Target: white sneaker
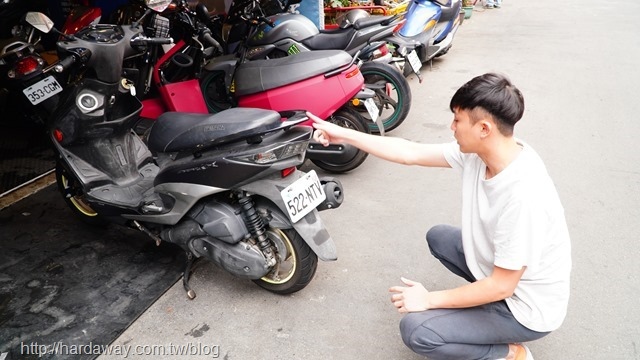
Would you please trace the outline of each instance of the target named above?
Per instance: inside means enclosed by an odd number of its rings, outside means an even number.
[[[518,344],[520,345],[525,349],[526,355],[525,359],[523,360],[534,360],[533,356],[530,350],[527,346],[523,344]],[[496,359],[499,360],[507,360],[504,358],[500,358],[502,359]],[[516,360],[518,360],[517,358]]]

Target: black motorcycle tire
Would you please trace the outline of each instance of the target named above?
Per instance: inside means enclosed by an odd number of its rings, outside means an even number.
[[[313,252],[309,246],[294,229],[278,229],[270,228],[266,235],[272,240],[280,242],[280,246],[273,246],[277,249],[282,249],[286,251],[286,254],[276,253],[279,262],[274,268],[278,270],[278,273],[272,272],[261,278],[253,281],[259,286],[271,292],[282,295],[294,293],[302,289],[308,285],[315,275],[318,263],[317,255]]]
[[[84,198],[84,194],[81,186],[77,179],[68,172],[64,165],[57,161],[55,172],[57,185],[58,189],[67,205],[78,218],[85,223],[93,226],[97,226],[101,227],[106,226],[108,222],[104,219],[94,210],[91,207]]]
[[[225,73],[222,71],[212,71],[214,72],[207,73],[200,81],[201,90],[209,112],[212,113],[217,113],[235,106],[230,100],[227,91],[225,81]]]
[[[314,164],[323,170],[334,173],[342,173],[350,171],[358,167],[366,160],[368,153],[354,147],[353,155],[346,161],[340,161],[332,162],[315,159],[310,159]],[[371,133],[367,123],[360,114],[347,108],[343,107],[336,112],[326,120],[335,124],[369,134]],[[351,145],[345,145],[346,146],[351,147]]]
[[[379,113],[380,120],[386,132],[396,129],[405,120],[409,113],[411,105],[411,91],[407,80],[403,74],[396,68],[390,64],[371,61],[367,61],[359,68],[365,80],[365,87],[373,89],[377,95],[374,99],[376,106],[381,110]],[[373,122],[369,114],[363,104],[355,107],[360,114],[365,118],[372,133],[376,134],[381,133],[377,123]],[[391,89],[391,95],[386,93],[386,87]],[[385,84],[384,88],[380,89],[380,84]],[[374,88],[375,84],[379,85]],[[392,112],[388,111],[393,108]]]

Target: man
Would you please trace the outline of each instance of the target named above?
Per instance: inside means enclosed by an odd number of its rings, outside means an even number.
[[[489,73],[474,78],[460,88],[453,96],[449,106],[455,116],[451,125],[456,142],[445,144],[421,144],[397,138],[373,136],[340,127],[321,120],[311,114],[316,130],[314,138],[326,146],[329,142],[350,144],[381,158],[401,164],[456,168],[462,172],[462,228],[440,225],[429,230],[426,237],[431,253],[451,271],[469,281],[466,285],[447,290],[430,292],[420,283],[402,278],[404,285],[390,287],[391,300],[400,313],[407,313],[400,323],[401,335],[406,345],[414,351],[433,359],[533,359],[530,350],[521,343],[541,338],[559,327],[565,318],[568,303],[571,262],[570,241],[563,209],[554,186],[541,159],[533,149],[513,135],[514,125],[524,114],[524,100],[520,92],[505,76]]]

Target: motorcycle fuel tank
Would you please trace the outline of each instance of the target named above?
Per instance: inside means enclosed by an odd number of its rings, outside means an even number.
[[[319,33],[319,30],[311,20],[302,15],[285,13],[271,16],[268,19],[275,25],[272,27],[268,24],[264,24],[260,25],[255,34],[249,39],[249,46],[273,44],[280,40],[288,38],[292,39],[297,42],[300,42]]]

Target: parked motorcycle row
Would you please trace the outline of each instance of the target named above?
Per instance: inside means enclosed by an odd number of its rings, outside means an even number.
[[[336,248],[319,215],[319,211],[340,207],[344,196],[342,185],[336,177],[319,177],[314,170],[305,173],[298,168],[308,159],[325,171],[340,173],[354,170],[366,160],[367,154],[346,144],[321,145],[312,141],[312,127],[305,110],[337,124],[363,132],[384,134],[398,127],[406,119],[411,103],[410,87],[397,65],[403,63],[419,76],[422,63],[449,50],[459,19],[446,19],[460,8],[460,0],[415,0],[403,16],[368,16],[353,12],[337,30],[320,31],[306,17],[286,11],[293,2],[242,0],[233,3],[226,16],[212,16],[201,3],[195,9],[183,0],[133,1],[112,16],[119,24],[101,24],[99,11],[90,10],[68,20],[60,31],[43,12],[28,12],[13,34],[20,39],[5,46],[0,57],[1,82],[30,119],[45,124],[57,156],[56,177],[58,188],[69,208],[85,222],[95,225],[115,223],[141,231],[159,244],[167,241],[182,247],[188,256],[183,282],[189,298],[196,297],[188,282],[193,262],[204,257],[239,278],[249,279],[271,292],[286,294],[303,289],[314,277],[318,258],[325,261],[337,259]],[[55,59],[45,59],[38,50],[45,34],[58,36]],[[421,27],[430,31],[417,32],[417,17],[428,11],[436,12]]]

